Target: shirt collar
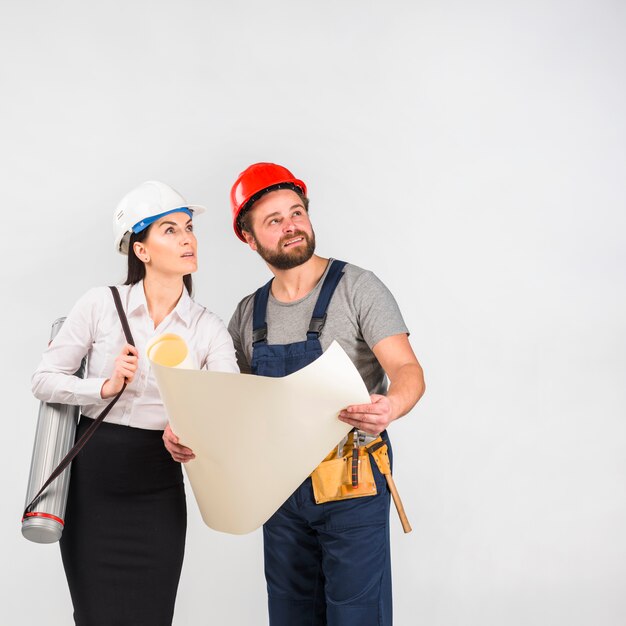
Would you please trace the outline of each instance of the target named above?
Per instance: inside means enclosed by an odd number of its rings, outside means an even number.
[[[185,286],[183,286],[182,294],[175,308],[174,309],[173,313],[177,315],[184,324],[189,327],[191,323],[191,314],[192,300]]]
[[[132,315],[142,310],[148,315],[148,309],[142,280],[130,287],[128,299],[128,315]],[[191,309],[192,301],[186,288],[187,287],[183,287],[183,292],[177,304],[172,312],[189,328],[191,321]]]
[[[148,313],[148,309],[143,286],[143,281],[131,285],[128,297],[128,314],[131,315],[143,308],[146,314]]]

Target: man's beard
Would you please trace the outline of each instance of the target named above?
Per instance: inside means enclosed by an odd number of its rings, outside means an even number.
[[[312,256],[315,250],[315,233],[312,231],[310,236],[303,231],[295,231],[294,233],[281,239],[278,245],[278,250],[263,247],[258,241],[256,241],[257,251],[262,258],[270,265],[279,270],[288,270],[296,267],[308,261]],[[284,242],[299,236],[304,237],[304,245],[299,245],[292,249],[283,249]]]

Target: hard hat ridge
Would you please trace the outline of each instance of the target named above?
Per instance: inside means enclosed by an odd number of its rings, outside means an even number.
[[[231,204],[234,230],[239,239],[245,241],[238,218],[242,213],[265,193],[278,189],[292,189],[306,196],[307,188],[304,182],[296,178],[286,167],[272,163],[262,162],[251,165],[240,174],[231,189]]]

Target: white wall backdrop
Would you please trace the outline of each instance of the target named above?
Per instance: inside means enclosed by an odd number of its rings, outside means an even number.
[[[112,251],[111,213],[121,196],[145,179],[162,179],[212,210],[197,220],[201,266],[196,278],[196,298],[227,321],[239,299],[267,279],[267,268],[231,234],[228,191],[237,174],[252,161],[269,160],[285,164],[308,183],[319,251],[373,269],[395,293],[412,331],[411,341],[427,373],[428,393],[414,411],[391,428],[396,454],[396,479],[415,531],[405,537],[396,518],[392,520],[396,624],[439,626],[622,626],[626,621],[626,221],[624,180],[626,172],[626,5],[616,0],[409,1],[192,1],[0,1],[0,160],[2,331],[1,383],[3,414],[0,623],[70,624],[71,606],[57,547],[31,544],[21,537],[19,520],[26,487],[38,404],[30,395],[30,376],[47,341],[50,324],[90,287],[121,280],[124,260]],[[204,528],[189,490],[190,516],[187,551],[174,624],[261,625],[266,621],[260,533],[234,538]]]

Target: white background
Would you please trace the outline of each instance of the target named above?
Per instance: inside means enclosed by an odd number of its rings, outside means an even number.
[[[38,404],[30,394],[30,376],[47,341],[50,324],[90,287],[123,280],[124,259],[112,251],[111,213],[122,195],[145,179],[161,179],[211,210],[196,220],[201,266],[196,278],[196,298],[227,321],[239,299],[268,278],[266,266],[231,232],[228,193],[237,174],[252,161],[269,160],[285,164],[308,183],[319,251],[374,270],[396,295],[412,333],[411,342],[427,373],[428,393],[413,412],[390,429],[396,451],[396,479],[415,531],[406,537],[392,514],[396,624],[439,626],[622,626],[626,621],[626,291],[625,139],[626,5],[619,0],[335,1],[22,2],[2,0],[0,7],[0,159],[2,330],[2,546],[0,623],[70,624],[71,607],[57,547],[31,544],[21,537],[19,520],[26,487]],[[260,532],[240,538],[215,533],[202,525],[191,492],[187,551],[174,624],[256,625],[266,623]]]

